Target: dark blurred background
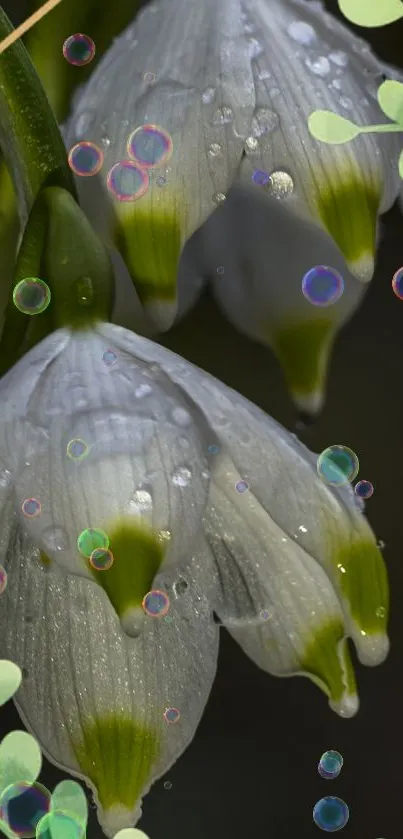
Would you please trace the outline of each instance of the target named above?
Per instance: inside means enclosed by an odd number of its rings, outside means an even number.
[[[402,562],[403,412],[402,408],[403,304],[391,291],[391,277],[403,263],[403,217],[397,206],[383,217],[384,229],[375,276],[361,308],[339,336],[332,358],[327,404],[315,427],[303,440],[316,452],[335,442],[343,442],[360,455],[360,475],[372,481],[376,491],[367,504],[367,515],[378,538],[383,541],[391,588],[390,654],[385,665],[373,670],[361,667],[354,658],[361,700],[359,713],[353,720],[341,720],[328,709],[326,698],[307,679],[275,679],[256,669],[223,629],[218,673],[207,709],[192,745],[163,780],[156,784],[144,801],[144,815],[138,826],[153,839],[244,839],[255,836],[271,839],[318,839],[318,829],[312,821],[312,807],[324,795],[339,795],[350,807],[350,820],[342,835],[344,839],[396,839],[402,835],[403,737],[403,575]],[[277,363],[270,352],[235,333],[206,295],[187,319],[164,338],[164,344],[204,368],[252,400],[290,429],[296,420]],[[379,29],[355,30],[373,44],[375,52],[384,60],[403,67],[403,21]],[[320,779],[316,766],[323,751],[335,748],[344,756],[344,767],[338,779],[331,782]],[[9,730],[23,727],[11,701],[0,713],[0,739]],[[16,26],[25,17],[25,4],[19,0],[7,0],[2,5]],[[51,790],[64,775],[45,761],[40,780]],[[101,839],[101,831],[92,811],[87,837]],[[339,17],[336,0],[325,5]],[[102,1],[113,16],[113,1]],[[164,789],[164,780],[171,781],[172,788]]]

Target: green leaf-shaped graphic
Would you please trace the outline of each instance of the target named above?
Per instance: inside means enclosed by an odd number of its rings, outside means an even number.
[[[365,27],[376,27],[383,26],[396,21],[403,17],[403,4],[398,0],[338,0],[340,10],[348,20],[357,25]]]
[[[403,126],[403,84],[393,80],[388,80],[381,84],[378,90],[377,97],[379,104],[386,116]]]
[[[403,151],[402,151],[399,158],[398,167],[400,177],[403,179]]]
[[[322,142],[330,144],[342,144],[350,141],[358,136],[361,132],[361,128],[343,117],[330,111],[324,110],[318,110],[311,113],[308,120],[308,127],[311,134],[314,138]]]

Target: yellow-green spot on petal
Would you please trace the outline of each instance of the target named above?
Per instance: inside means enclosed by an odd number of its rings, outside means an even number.
[[[369,539],[357,539],[352,542],[341,546],[333,557],[333,561],[338,574],[338,580],[341,591],[348,604],[351,617],[365,635],[385,635],[387,626],[389,603],[389,589],[386,568],[381,552],[375,543]]]
[[[271,343],[283,370],[288,388],[294,397],[308,396],[314,393],[322,392],[325,384],[327,361],[330,348],[333,338],[334,328],[332,322],[328,317],[311,320],[290,322],[272,333]]]
[[[114,240],[126,263],[131,274],[141,302],[145,304],[160,301],[173,303],[176,299],[178,266],[181,252],[181,236],[179,219],[175,213],[154,206],[147,211],[134,209],[129,212],[125,209],[118,212],[119,219],[116,224]]]
[[[82,724],[83,738],[79,743],[73,738],[72,742],[75,755],[81,770],[97,789],[99,801],[103,810],[108,810],[115,805],[120,805],[132,810],[140,798],[143,791],[150,781],[153,767],[159,755],[159,737],[153,729],[128,717],[111,713]]]
[[[300,663],[300,670],[319,686],[333,702],[339,703],[347,695],[356,695],[356,690],[354,673],[350,662],[346,645],[342,646],[342,655],[340,651],[345,634],[343,623],[336,618],[325,622],[314,630],[314,634],[307,643],[303,657]]]
[[[319,183],[316,200],[318,214],[327,230],[339,247],[347,262],[353,267],[367,260],[371,266],[374,258],[376,246],[376,226],[381,196],[381,184],[368,183],[360,172],[352,170],[340,178],[329,178],[325,184]]]
[[[154,533],[146,527],[138,523],[125,520],[120,520],[103,528],[109,537],[109,550],[113,553],[114,562],[107,571],[98,571],[88,562],[88,567],[96,580],[106,592],[119,618],[132,609],[140,607],[145,594],[152,588],[153,579],[160,567],[164,557],[164,548]]]
[[[52,563],[52,561],[46,554],[41,551],[40,554],[40,561],[45,567],[49,567]]]

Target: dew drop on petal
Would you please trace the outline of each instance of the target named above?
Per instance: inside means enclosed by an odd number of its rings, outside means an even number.
[[[52,526],[45,529],[41,535],[41,541],[46,549],[50,551],[64,551],[69,549],[69,538],[67,533],[62,527],[56,526]]]
[[[80,141],[71,148],[68,155],[68,162],[71,169],[77,176],[84,177],[95,176],[100,170],[104,161],[104,153],[96,144],[90,141]]]
[[[153,504],[153,500],[151,494],[147,490],[139,489],[134,492],[132,501],[134,505],[144,511],[148,511],[152,510]]]
[[[155,589],[157,590],[152,590],[145,595],[142,602],[142,607],[144,611],[148,616],[161,618],[168,614],[170,606],[170,602],[167,594],[163,591]]]
[[[0,809],[1,817],[15,834],[22,839],[35,836],[36,827],[42,818],[48,813],[50,808],[51,794],[42,784],[35,782],[31,784],[25,781],[21,781],[7,787],[0,795]]]
[[[336,50],[329,53],[329,60],[335,64],[340,67],[346,67],[348,64],[348,56],[344,51],[340,50]]]
[[[327,76],[331,71],[331,66],[327,57],[323,56],[320,56],[312,61],[309,57],[305,59],[305,63],[309,70],[316,75],[323,77]]]
[[[1,564],[0,567],[0,595],[3,594],[7,586],[7,573],[3,566]]]
[[[252,136],[258,138],[275,130],[280,125],[280,119],[277,113],[265,107],[258,107],[253,114],[251,124]]]
[[[211,104],[213,101],[215,97],[216,91],[216,89],[212,87],[208,87],[203,91],[202,96],[202,103],[205,104]]]
[[[318,456],[317,463],[317,471],[320,478],[326,483],[333,486],[341,486],[352,481],[357,476],[359,469],[359,461],[357,456],[349,447],[339,444],[328,447]]]
[[[308,46],[315,42],[317,36],[315,30],[310,24],[300,21],[294,21],[288,26],[287,31],[288,35],[299,44],[303,46]]]
[[[216,110],[212,118],[211,125],[215,126],[233,123],[234,117],[233,109],[228,106],[224,106]]]
[[[67,38],[64,42],[62,50],[64,57],[69,64],[76,66],[84,66],[90,63],[93,59],[95,55],[96,49],[94,41],[88,36],[82,33],[75,33]]]
[[[148,71],[144,73],[143,78],[146,83],[151,85],[155,83],[156,81],[156,77],[154,73],[150,71]]]
[[[152,393],[152,388],[150,385],[146,384],[142,384],[135,388],[134,394],[136,398],[143,398],[151,395]]]
[[[276,170],[270,174],[267,189],[268,193],[274,197],[280,199],[284,199],[293,193],[294,189],[294,183],[290,174],[282,170]]]
[[[403,300],[403,267],[400,267],[395,273],[392,280],[392,288],[394,292],[398,299]]]
[[[13,292],[13,300],[14,304],[19,311],[25,314],[33,315],[40,314],[46,310],[49,305],[51,298],[51,293],[47,284],[39,278],[24,278],[15,285]]]
[[[188,486],[192,477],[191,471],[186,467],[178,467],[174,472],[172,476],[172,482],[175,486],[184,487]]]
[[[340,798],[333,796],[328,796],[319,800],[315,805],[313,812],[313,819],[315,824],[321,829],[327,832],[334,832],[344,828],[348,821],[349,817],[349,809],[346,803]]]
[[[41,512],[41,505],[40,501],[32,497],[24,500],[21,506],[21,510],[25,517],[29,518],[33,518],[38,516]]]
[[[224,193],[218,192],[220,193],[214,193],[212,197],[213,202],[217,204],[218,205],[223,204],[226,199],[226,195]]]
[[[172,414],[172,418],[176,425],[183,427],[189,426],[191,424],[192,420],[190,413],[183,408],[178,407],[173,409]]]
[[[112,553],[109,549],[103,548],[97,548],[92,551],[89,560],[91,566],[97,571],[105,571],[109,569],[112,565],[114,561],[114,557]]]
[[[82,555],[89,559],[93,551],[97,549],[109,549],[109,538],[105,532],[97,528],[88,528],[81,532],[77,540],[77,549]]]
[[[188,588],[188,585],[187,581],[183,578],[179,578],[173,585],[173,590],[176,597],[180,597],[182,595],[186,592]]]
[[[117,200],[127,202],[139,200],[147,191],[149,187],[149,177],[148,172],[133,161],[127,160],[123,160],[116,163],[110,170],[107,177],[107,187]]]
[[[257,138],[252,136],[248,136],[245,141],[245,145],[247,150],[251,152],[255,152],[258,151],[259,147],[259,143]]]
[[[330,750],[322,754],[318,766],[318,773],[325,779],[334,779],[339,775],[343,765],[343,757],[338,751]]]
[[[171,156],[173,151],[173,142],[171,136],[162,127],[152,124],[144,124],[133,131],[128,140],[127,145],[127,150],[128,156],[144,169],[148,170],[161,166],[166,163]]]
[[[344,288],[344,282],[340,273],[331,267],[321,265],[312,267],[305,275],[302,280],[302,290],[303,294],[308,301],[314,305],[324,307],[331,305],[341,298]]]
[[[208,152],[211,157],[223,156],[222,155],[222,149],[219,143],[212,143],[209,147]]]
[[[172,724],[177,723],[180,717],[180,712],[177,708],[173,707],[170,707],[166,708],[163,715],[166,722]]]
[[[366,480],[361,480],[354,486],[354,491],[357,496],[362,499],[369,499],[373,495],[374,491],[374,487],[370,481]]]

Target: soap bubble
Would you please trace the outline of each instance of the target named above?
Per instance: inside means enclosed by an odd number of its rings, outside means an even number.
[[[89,559],[92,553],[97,549],[108,549],[109,545],[109,538],[103,531],[97,528],[88,528],[81,532],[78,538],[77,543],[78,551],[84,556]]]
[[[77,176],[84,177],[88,177],[96,175],[100,170],[104,161],[104,153],[95,143],[88,141],[80,141],[71,148],[68,155],[68,162],[71,169]]]
[[[306,299],[315,306],[326,307],[333,304],[339,300],[344,290],[344,282],[340,273],[331,267],[321,265],[312,267],[305,275],[302,280],[302,291]]]
[[[84,66],[90,63],[94,58],[96,49],[94,41],[88,36],[82,33],[75,33],[67,38],[64,42],[62,50],[64,58],[72,65],[77,66]]]
[[[164,129],[157,125],[149,124],[144,124],[133,131],[128,140],[127,145],[127,152],[130,157],[144,169],[152,169],[161,166],[166,163],[172,154],[173,148],[173,143],[171,137]]]
[[[396,296],[401,300],[403,300],[403,267],[400,267],[395,273],[392,279],[392,288]]]
[[[340,798],[332,796],[328,796],[316,802],[313,812],[313,820],[318,827],[327,832],[334,832],[344,828],[348,821],[349,817],[349,809],[346,803]]]
[[[146,170],[133,161],[127,160],[118,161],[110,170],[107,179],[107,187],[118,200],[127,202],[139,200],[147,191],[149,187],[149,176]]]
[[[242,494],[249,490],[249,485],[248,481],[240,480],[236,482],[235,487],[236,491],[241,494]]]
[[[317,463],[317,471],[320,478],[326,483],[333,486],[341,486],[353,480],[357,476],[359,469],[359,463],[357,455],[349,448],[343,445],[332,445],[326,449],[318,456]]]
[[[93,550],[90,556],[90,563],[93,568],[98,571],[102,571],[109,570],[113,563],[114,559],[112,552],[108,549],[104,548],[97,548]]]
[[[318,771],[321,776],[326,779],[334,779],[339,775],[343,765],[343,757],[338,751],[330,750],[322,754],[318,766]]]
[[[0,794],[0,816],[15,834],[22,839],[28,839],[35,837],[37,824],[49,810],[51,796],[49,791],[38,782],[30,783],[22,781],[10,785]]]
[[[142,602],[142,606],[146,614],[151,617],[162,617],[166,615],[170,606],[170,602],[166,593],[159,590],[152,590],[146,594]]]
[[[7,573],[3,566],[0,565],[0,595],[3,594],[7,586]]]
[[[41,505],[40,501],[34,498],[28,498],[23,501],[21,508],[24,515],[28,518],[33,518],[41,514]]]
[[[36,839],[54,839],[55,836],[58,839],[85,839],[85,827],[71,814],[60,810],[54,809],[47,813],[38,823],[36,833]]]
[[[25,314],[33,315],[40,314],[48,308],[51,298],[51,293],[47,284],[40,279],[31,277],[25,278],[19,281],[14,288],[13,293],[13,300],[14,304],[18,310]]]
[[[89,448],[85,441],[79,438],[74,438],[67,443],[66,453],[69,458],[76,461],[80,461],[89,453]]]
[[[262,170],[255,170],[253,173],[252,178],[253,182],[258,185],[262,185],[263,186],[268,184],[270,179],[270,177],[268,173]]]
[[[373,494],[374,488],[371,482],[366,480],[361,480],[354,486],[354,491],[357,496],[363,499],[369,499]]]
[[[166,722],[172,724],[177,723],[180,717],[180,712],[177,708],[171,707],[167,707],[169,708],[166,708],[163,715]]]

